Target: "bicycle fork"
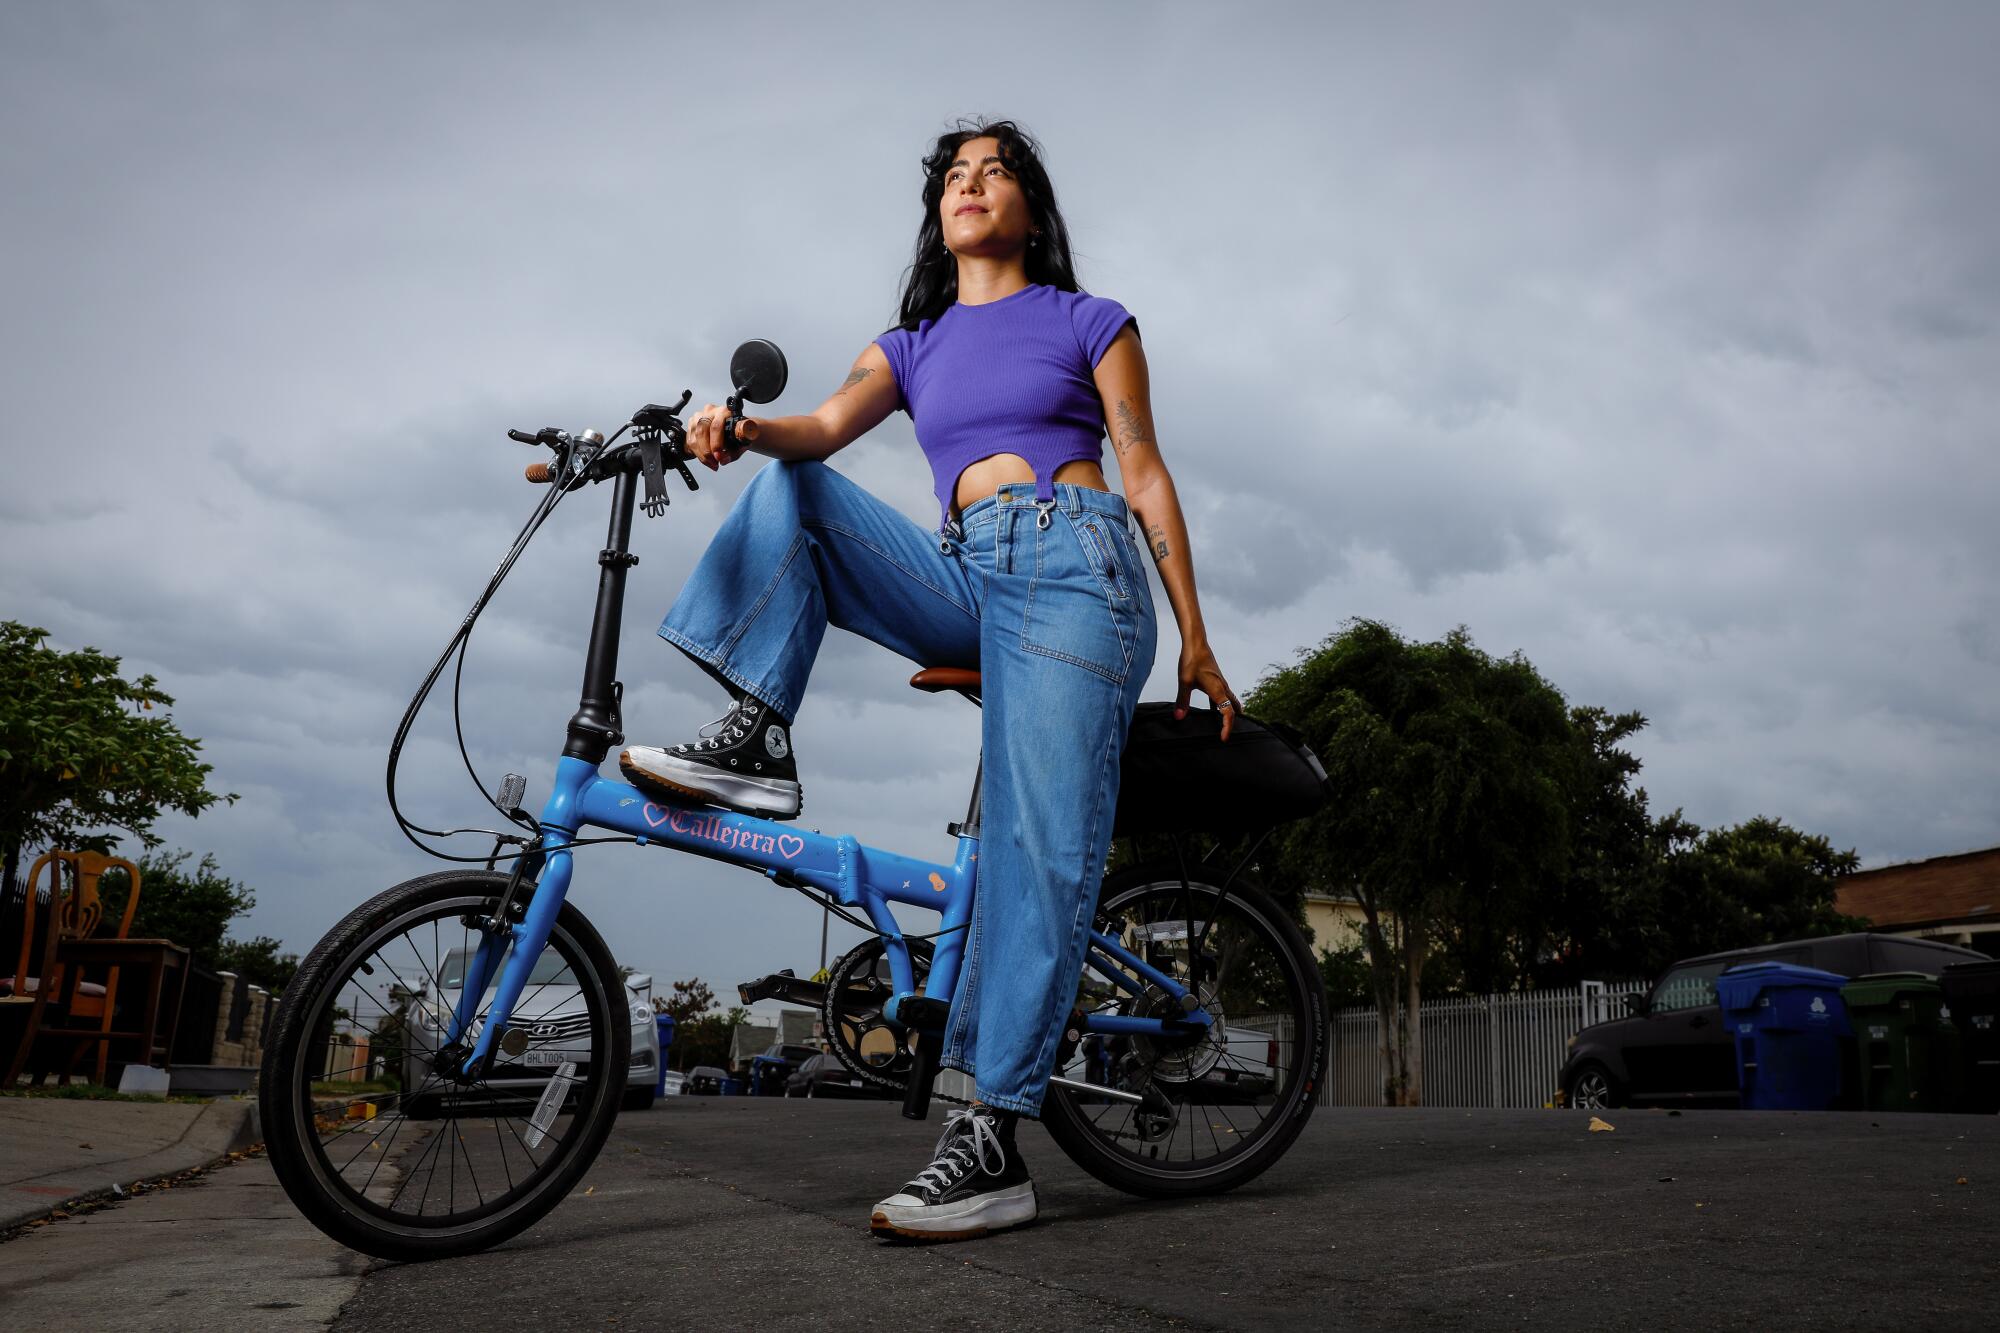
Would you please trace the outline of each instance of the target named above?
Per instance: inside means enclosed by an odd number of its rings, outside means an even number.
[[[446,1040],[447,1048],[460,1042],[470,1027],[489,982],[497,973],[499,980],[488,1018],[458,1072],[468,1078],[484,1067],[505,1030],[564,903],[573,872],[572,843],[576,833],[570,827],[579,793],[596,775],[595,765],[567,756],[559,760],[555,787],[542,815],[541,869],[521,921],[510,925],[502,920],[481,931],[481,943],[467,963],[465,980]]]

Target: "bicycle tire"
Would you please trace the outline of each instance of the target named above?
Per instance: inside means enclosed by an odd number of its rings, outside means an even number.
[[[1210,1162],[1193,1161],[1179,1166],[1116,1149],[1094,1127],[1085,1109],[1084,1092],[1052,1084],[1045,1098],[1041,1118],[1051,1137],[1072,1161],[1099,1180],[1128,1193],[1146,1197],[1186,1197],[1221,1193],[1237,1188],[1273,1166],[1301,1135],[1318,1099],[1330,1057],[1330,1035],[1323,984],[1316,962],[1298,926],[1265,893],[1239,875],[1228,891],[1225,904],[1255,922],[1268,941],[1293,1003],[1296,1028],[1289,1042],[1295,1057],[1271,1109],[1254,1134],[1240,1139]],[[1132,867],[1106,878],[1100,897],[1099,919],[1116,916],[1149,897],[1181,898],[1183,891],[1179,867],[1155,863]],[[1210,905],[1203,919],[1215,919],[1214,903],[1222,898],[1220,887],[1203,879],[1199,866],[1189,871],[1186,893]]]
[[[349,974],[367,961],[396,924],[443,912],[489,913],[496,909],[508,877],[484,871],[452,870],[405,881],[364,903],[329,931],[307,956],[284,995],[260,1073],[260,1107],[268,1157],[281,1184],[303,1215],[327,1235],[354,1250],[393,1261],[416,1261],[470,1254],[503,1242],[540,1220],[569,1193],[596,1158],[617,1116],[625,1087],[631,1032],[615,961],[600,936],[573,904],[564,904],[550,933],[550,945],[578,974],[578,996],[586,1003],[592,1054],[570,1123],[547,1158],[535,1164],[532,1151],[523,1149],[533,1168],[517,1186],[509,1170],[507,1194],[453,1219],[451,1214],[405,1219],[352,1189],[321,1143],[314,1097],[314,1056],[325,1059],[324,1037],[341,1012],[334,1007]],[[431,1130],[439,1139],[458,1134],[451,1097],[435,1098],[425,1112],[439,1114],[442,1128]],[[492,1120],[504,1167],[507,1152],[496,1109],[471,1119]]]

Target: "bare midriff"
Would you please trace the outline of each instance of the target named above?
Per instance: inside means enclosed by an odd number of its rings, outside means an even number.
[[[1032,482],[1036,480],[1032,467],[1022,456],[1011,453],[1000,453],[977,461],[967,466],[958,476],[954,500],[954,513],[961,513],[969,505],[993,494],[1004,484],[1015,482]],[[1057,468],[1052,481],[1109,491],[1100,464],[1090,459],[1072,459]]]

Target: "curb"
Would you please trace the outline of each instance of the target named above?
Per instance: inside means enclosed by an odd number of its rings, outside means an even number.
[[[137,1183],[169,1177],[227,1159],[229,1154],[248,1148],[261,1140],[261,1124],[256,1100],[217,1100],[206,1104],[175,1143],[153,1152],[79,1168],[67,1168],[18,1182],[16,1186],[55,1186],[74,1190],[57,1198],[44,1193],[26,1198],[0,1193],[0,1233],[80,1203],[130,1189]]]

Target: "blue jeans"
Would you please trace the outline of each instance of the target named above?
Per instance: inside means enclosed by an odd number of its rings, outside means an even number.
[[[1008,483],[936,532],[929,531],[822,462],[769,461],[746,485],[658,630],[715,676],[752,694],[789,719],[795,717],[827,625],[853,631],[925,667],[977,668],[981,672],[983,784],[976,902],[940,1061],[973,1076],[979,1099],[997,1107],[1038,1115],[1076,990],[1108,850],[1125,736],[1156,651],[1156,615],[1125,499],[1108,492],[1058,482],[1053,506],[1035,503],[1033,483]]]

